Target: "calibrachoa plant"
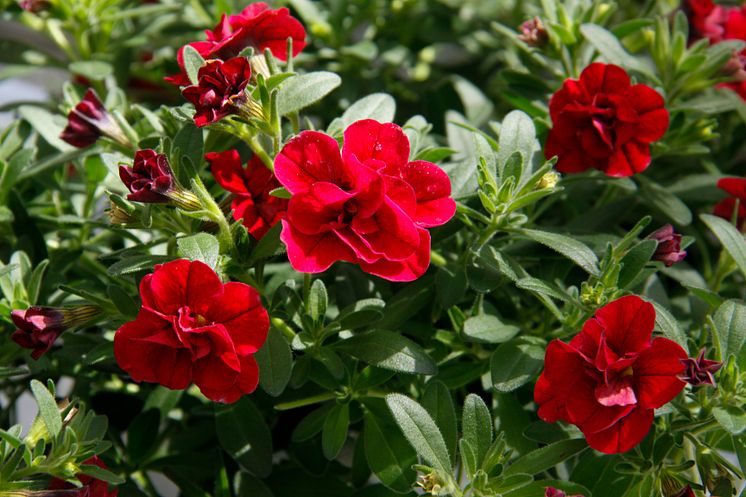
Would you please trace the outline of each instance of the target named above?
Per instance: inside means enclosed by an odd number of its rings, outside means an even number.
[[[414,496],[495,497],[722,497],[743,495],[746,463],[746,243],[743,230],[746,217],[746,5],[701,0],[629,2],[533,0],[527,2],[418,0],[388,2],[181,0],[2,1],[3,74],[13,89],[0,147],[0,496],[157,497]],[[48,99],[34,102],[24,89],[41,81]],[[39,409],[28,412],[29,392]]]

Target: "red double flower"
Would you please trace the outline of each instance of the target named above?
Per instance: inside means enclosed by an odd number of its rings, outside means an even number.
[[[430,261],[430,234],[426,228],[441,225],[448,221],[455,213],[455,201],[450,197],[451,189],[450,180],[444,171],[434,164],[426,161],[409,161],[409,140],[396,124],[383,124],[373,120],[363,120],[352,124],[344,131],[344,145],[341,151],[335,139],[320,132],[305,131],[287,143],[275,160],[275,175],[292,195],[280,237],[287,246],[289,260],[295,269],[304,272],[322,272],[337,260],[357,263],[364,271],[394,281],[412,281],[424,273]]]
[[[306,45],[304,27],[298,20],[291,16],[287,8],[271,9],[266,3],[258,2],[249,5],[238,15],[224,15],[214,29],[205,31],[207,40],[188,43],[206,59],[221,59],[225,60],[238,56],[246,47],[252,47],[258,55],[262,53],[268,48],[276,58],[285,61],[287,57],[287,38],[293,39],[293,56],[297,55]],[[183,57],[183,46],[177,56],[182,73],[165,78],[168,82],[181,86],[189,85],[190,81],[186,74]]]
[[[577,425],[592,448],[605,453],[619,453],[628,451],[642,441],[651,427],[655,410],[671,400],[686,386],[679,376],[685,371],[682,361],[688,356],[681,346],[666,338],[651,338],[656,314],[653,306],[636,296],[626,296],[610,303],[600,309],[584,325],[580,333],[567,343],[554,339],[548,346],[545,357],[545,368],[535,386],[534,398],[539,407],[538,416],[546,422],[564,421]]]
[[[182,95],[193,104],[196,110],[194,121],[197,126],[202,127],[215,122],[228,115],[238,113],[241,107],[247,99],[245,89],[251,77],[251,70],[249,62],[245,57],[235,57],[224,62],[220,60],[210,60],[198,70],[198,83],[188,86],[182,90]]]
[[[544,151],[547,158],[558,156],[557,170],[566,173],[577,173],[593,168],[603,171],[607,176],[618,177],[630,176],[646,169],[651,161],[650,143],[659,140],[666,132],[669,122],[669,114],[664,105],[663,97],[655,90],[643,84],[632,85],[629,76],[623,68],[612,64],[593,63],[584,69],[578,80],[568,79],[551,98],[549,108],[553,126],[549,133]]]
[[[155,382],[172,389],[183,389],[194,382],[205,396],[215,401],[230,403],[255,390],[260,373],[253,355],[265,342],[269,326],[268,313],[262,306],[259,295],[251,286],[238,282],[223,283],[213,269],[198,261],[176,260],[156,267],[153,273],[144,277],[140,284],[141,308],[136,319],[121,326],[114,336],[114,353],[119,366],[130,374],[135,381]]]
[[[240,220],[254,238],[261,239],[269,229],[282,219],[287,209],[288,200],[270,195],[271,191],[281,186],[277,179],[258,157],[253,156],[244,169],[239,154],[237,150],[233,149],[223,152],[214,152],[204,155],[211,166],[211,171],[217,182],[226,190],[233,194],[231,205],[234,220]]]

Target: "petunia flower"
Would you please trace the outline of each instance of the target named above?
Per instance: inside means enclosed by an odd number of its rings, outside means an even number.
[[[426,228],[445,224],[455,213],[455,202],[450,197],[451,188],[449,178],[437,165],[424,161],[408,162],[409,143],[401,128],[392,124],[382,124],[372,120],[354,122],[345,132],[342,152],[334,138],[319,132],[305,131],[287,143],[275,160],[275,173],[278,179],[293,196],[290,200],[281,236],[288,249],[288,258],[295,270],[314,273],[324,271],[336,261],[348,261],[359,265],[364,271],[394,281],[411,281],[423,274],[429,265],[430,253],[430,234]]]
[[[730,177],[721,179],[716,183],[719,188],[727,193],[731,196],[722,200],[715,205],[713,212],[716,215],[730,221],[735,213],[736,217],[736,223],[740,230],[743,227],[746,220],[746,178]]]
[[[612,64],[593,63],[584,69],[578,80],[568,78],[550,100],[549,107],[553,127],[549,133],[544,151],[546,158],[558,156],[557,170],[564,173],[576,173],[591,169],[603,171],[607,176],[618,177],[630,176],[646,169],[651,161],[650,144],[662,138],[669,126],[669,114],[664,105],[663,97],[653,89],[643,84],[632,85],[629,76],[623,68]]]
[[[78,148],[84,148],[93,144],[102,136],[106,136],[125,146],[131,145],[121,128],[107,111],[94,89],[90,88],[86,92],[83,99],[68,113],[68,124],[59,136],[62,140]]]
[[[22,347],[32,350],[32,359],[38,359],[50,349],[58,337],[69,328],[85,323],[101,313],[101,308],[94,305],[80,305],[82,306],[59,308],[40,306],[32,306],[22,310],[13,310],[10,317],[17,328],[11,336],[12,340]]]
[[[117,330],[114,340],[114,353],[119,366],[130,374],[133,380],[158,383],[170,389],[184,389],[192,383],[196,384],[205,396],[217,402],[233,403],[243,395],[253,392],[258,385],[259,371],[253,355],[264,343],[269,329],[269,318],[257,291],[244,283],[236,282],[223,283],[212,269],[201,262],[180,259],[156,266],[153,273],[145,276],[140,283],[141,308],[136,319],[123,325]]]
[[[247,6],[240,14],[228,16],[224,15],[214,30],[205,30],[207,40],[188,43],[205,59],[220,59],[225,60],[238,56],[245,48],[252,47],[257,55],[261,55],[268,48],[274,57],[285,62],[287,58],[287,39],[293,39],[293,57],[301,52],[306,45],[305,38],[305,30],[302,24],[290,14],[287,8],[271,9],[265,2],[257,2]],[[182,47],[176,56],[182,73],[165,78],[168,82],[180,86],[185,86],[190,84],[185,70]]]
[[[287,210],[288,200],[270,195],[271,191],[282,186],[274,175],[255,155],[247,164],[246,168],[242,167],[241,160],[237,150],[233,149],[223,152],[214,152],[206,154],[206,159],[211,165],[211,171],[217,182],[226,190],[232,193],[231,206],[234,220],[240,220],[254,238],[261,239],[269,229],[281,220]]]
[[[251,74],[251,69],[248,60],[244,57],[235,57],[224,62],[220,60],[209,60],[198,72],[198,83],[182,89],[182,95],[195,106],[196,112],[193,120],[197,126],[202,127],[215,122],[228,115],[241,113],[243,107],[249,103],[249,97],[244,91],[249,81]]]
[[[681,361],[688,356],[683,348],[673,341],[662,337],[652,338],[656,314],[653,306],[636,296],[627,296],[616,300],[599,309],[592,318],[586,321],[581,331],[568,344],[556,339],[550,342],[545,354],[544,369],[535,386],[534,399],[539,407],[538,416],[546,422],[564,421],[576,425],[583,432],[589,445],[598,451],[609,454],[625,452],[639,444],[649,431],[653,421],[654,411],[676,397],[686,384],[679,378],[685,368]]]
[[[650,234],[647,238],[657,241],[658,245],[652,257],[653,260],[662,262],[669,267],[685,258],[687,253],[681,249],[681,243],[682,235],[675,233],[672,224],[667,224]]]

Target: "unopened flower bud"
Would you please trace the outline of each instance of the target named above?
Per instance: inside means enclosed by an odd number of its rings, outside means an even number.
[[[539,17],[534,17],[534,18],[526,21],[520,25],[519,29],[521,33],[518,38],[529,46],[540,48],[546,45],[549,39],[548,32]]]
[[[128,148],[132,145],[121,128],[105,108],[99,97],[93,89],[89,88],[83,98],[68,114],[68,124],[60,135],[62,140],[78,148],[85,148],[96,142],[101,136],[105,136]]]
[[[737,82],[746,81],[746,55],[740,52],[734,51],[728,62],[722,67],[721,72],[723,75]]]
[[[551,189],[555,188],[560,178],[559,174],[551,170],[542,176],[537,184],[537,189]]]
[[[201,205],[198,198],[192,193],[181,188],[176,182],[167,158],[164,154],[160,154],[150,149],[136,151],[133,166],[120,165],[119,169],[120,177],[130,193],[127,197],[128,200],[146,203],[172,203],[185,210],[191,211],[198,210]]]
[[[19,0],[18,5],[24,10],[33,13],[38,13],[49,8],[50,4],[49,0]]]
[[[658,242],[657,248],[652,257],[653,260],[662,262],[668,267],[682,260],[686,257],[686,251],[681,250],[681,234],[675,233],[671,224],[667,224],[649,235],[647,238]]]
[[[101,307],[93,305],[82,305],[76,307],[60,308],[33,306],[23,310],[14,310],[11,314],[11,318],[18,329],[12,334],[11,338],[22,347],[33,350],[32,358],[36,360],[49,350],[60,335],[68,328],[82,324],[101,314]]]
[[[723,364],[722,362],[705,359],[705,350],[703,347],[696,358],[689,358],[681,360],[685,367],[685,371],[680,375],[680,379],[694,386],[707,385],[715,385],[713,374],[719,370]]]

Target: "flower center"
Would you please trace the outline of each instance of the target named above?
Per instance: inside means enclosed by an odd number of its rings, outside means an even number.
[[[597,401],[604,406],[623,406],[632,405],[637,403],[637,399],[632,385],[633,371],[632,367],[628,367],[604,383],[598,385],[595,389],[595,396]]]

